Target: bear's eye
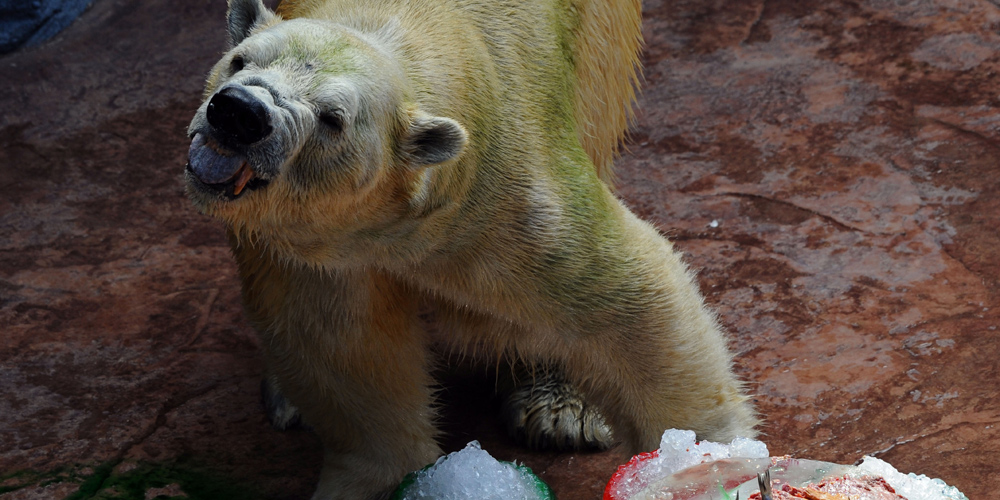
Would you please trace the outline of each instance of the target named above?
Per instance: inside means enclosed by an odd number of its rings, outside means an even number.
[[[244,69],[245,65],[244,57],[240,56],[235,56],[231,61],[230,66],[231,72],[234,73],[238,72]]]
[[[325,125],[335,132],[340,132],[343,128],[343,120],[340,114],[333,112],[321,112],[319,115],[319,120]]]

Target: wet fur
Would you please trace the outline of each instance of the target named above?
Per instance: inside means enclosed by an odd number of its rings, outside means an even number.
[[[420,309],[432,307],[442,339],[455,351],[550,365],[602,414],[628,453],[654,449],[664,428],[694,429],[700,438],[722,441],[753,434],[756,420],[733,370],[725,339],[676,251],[652,226],[636,218],[610,191],[610,165],[626,127],[636,78],[639,35],[638,0],[507,1],[427,0],[422,2],[351,0],[286,1],[273,15],[256,0],[230,0],[230,36],[233,46],[210,74],[205,101],[225,85],[262,85],[273,96],[274,136],[240,151],[266,185],[229,200],[188,176],[190,197],[201,210],[226,222],[242,282],[246,310],[261,337],[271,377],[325,444],[325,464],[314,499],[381,498],[407,473],[434,461],[441,452],[435,442],[428,333],[417,319]],[[208,130],[204,105],[191,123],[191,133]]]

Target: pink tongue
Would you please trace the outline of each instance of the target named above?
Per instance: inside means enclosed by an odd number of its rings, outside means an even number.
[[[192,171],[199,180],[206,184],[221,184],[229,181],[236,176],[245,160],[238,154],[219,151],[211,146],[202,134],[198,132],[193,139],[189,151],[189,163]]]

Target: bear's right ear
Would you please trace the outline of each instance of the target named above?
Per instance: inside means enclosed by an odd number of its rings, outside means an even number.
[[[411,118],[409,129],[402,142],[404,151],[408,154],[412,166],[419,167],[441,163],[455,158],[460,155],[467,142],[467,134],[463,127],[453,119],[433,116],[417,111]]]
[[[277,16],[264,5],[262,0],[229,0],[227,17],[230,46],[234,47],[247,38],[255,26],[272,21]]]

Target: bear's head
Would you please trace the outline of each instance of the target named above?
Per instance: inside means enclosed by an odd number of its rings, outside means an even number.
[[[401,62],[395,57],[391,30],[365,33],[326,21],[303,19],[283,20],[257,0],[230,0],[228,19],[230,48],[209,75],[204,99],[189,127],[191,142],[185,176],[190,197],[201,211],[222,219],[236,232],[267,238],[281,236],[289,246],[314,244],[318,239],[341,236],[391,223],[392,217],[399,217],[421,188],[421,171],[457,158],[465,147],[467,132],[453,119],[428,115],[415,104]]]

